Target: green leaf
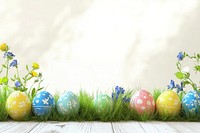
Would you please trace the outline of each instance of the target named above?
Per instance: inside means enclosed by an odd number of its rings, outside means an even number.
[[[15,79],[11,78],[12,81],[15,81]]]
[[[2,78],[0,78],[0,85],[2,85]]]
[[[7,77],[3,77],[2,81],[6,86],[8,83],[9,79]]]
[[[34,97],[36,93],[36,89],[34,88],[33,87],[31,94],[32,97]]]
[[[39,81],[37,78],[34,82],[35,82],[35,83]]]
[[[190,77],[190,73],[186,73],[185,75],[184,73],[184,78],[187,79]]]
[[[195,70],[200,72],[200,66],[198,65],[194,66],[194,68]]]
[[[25,87],[21,88],[22,93],[23,92],[28,90],[28,88],[23,88]]]
[[[200,54],[197,54],[197,58],[200,59]]]
[[[26,65],[26,70],[29,71],[28,65]]]
[[[186,80],[187,81],[183,81],[184,84],[187,85],[185,84],[190,84],[190,82]]]
[[[183,79],[184,75],[182,72],[176,72],[175,74],[178,79]]]
[[[39,91],[45,88],[43,87],[40,88],[36,91]]]
[[[5,68],[7,68],[6,65],[1,65]]]

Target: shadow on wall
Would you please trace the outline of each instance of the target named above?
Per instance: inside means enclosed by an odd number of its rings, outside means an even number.
[[[157,88],[162,87],[160,88],[165,87],[162,89],[165,89],[169,83],[171,79],[176,79],[175,75],[173,74],[177,71],[176,66],[177,57],[178,52],[183,51],[185,51],[190,54],[196,53],[200,53],[200,46],[199,41],[200,43],[200,36],[199,38],[200,32],[200,3],[199,1],[198,5],[194,11],[186,15],[182,21],[182,23],[177,33],[174,37],[169,37],[166,42],[167,42],[166,46],[167,46],[165,50],[156,54],[146,61],[147,67],[144,68],[143,74],[141,78],[145,79],[147,80],[142,80],[142,84],[146,87],[151,86]],[[197,84],[199,82],[199,78],[195,75],[194,74],[190,77],[195,80],[196,80]],[[183,65],[189,65],[190,67],[190,62]],[[181,81],[175,80],[179,83]],[[153,88],[148,88],[151,89],[155,89]],[[191,70],[192,72],[192,68],[190,68]]]
[[[27,60],[31,59],[35,60],[39,60],[41,56],[45,55],[45,51],[48,51],[53,45],[57,43],[59,48],[59,44],[69,42],[74,39],[73,34],[72,24],[75,19],[86,11],[90,5],[92,0],[83,0],[79,1],[69,0],[61,0],[57,2],[53,1],[46,0],[42,1],[22,1],[14,6],[18,5],[19,12],[17,14],[16,24],[20,32],[15,32],[11,35],[9,37],[10,40],[14,40],[14,48],[17,54],[18,52],[22,57],[26,56],[26,62],[30,62]],[[27,54],[27,49],[30,49],[29,54]],[[20,44],[24,46],[19,49]],[[57,40],[61,40],[63,42],[57,42]],[[70,45],[69,43],[66,45]],[[10,3],[7,4],[10,5]],[[67,47],[70,48],[70,46]],[[68,53],[70,52],[65,52]]]

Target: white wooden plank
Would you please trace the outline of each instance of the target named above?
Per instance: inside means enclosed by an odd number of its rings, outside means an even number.
[[[0,131],[0,133],[26,133],[33,129],[38,123],[39,122],[5,122],[4,126],[1,126]]]
[[[13,122],[0,122],[0,129],[12,123]]]
[[[172,127],[167,124],[167,122],[151,122],[152,126],[154,126],[155,127],[157,132],[168,133],[177,133],[178,131]],[[147,133],[148,131],[148,129],[145,129],[145,126],[144,128]]]
[[[54,125],[54,124],[47,122],[40,122],[37,126],[32,129],[29,133],[46,133],[50,132],[54,133],[58,133],[62,132],[62,131],[61,127],[57,126]]]
[[[139,123],[140,122],[135,122],[131,121],[133,122],[114,122],[112,123],[113,127],[113,131],[116,133],[145,133],[144,129],[143,128]]]
[[[50,132],[59,133],[67,133],[65,132],[74,133],[89,133],[87,132],[94,133],[103,133],[101,132],[108,133],[113,133],[111,123],[107,122],[106,123],[102,122],[42,122],[36,126],[30,133],[39,133],[37,132],[44,133]]]
[[[141,126],[142,126],[145,131],[145,132],[154,133],[159,133],[159,130],[154,126],[152,122],[139,122]]]
[[[188,133],[191,132],[197,132],[195,133],[200,132],[200,123],[198,122],[168,122],[167,124],[171,127],[173,127],[175,129],[179,132],[183,133],[188,132]]]

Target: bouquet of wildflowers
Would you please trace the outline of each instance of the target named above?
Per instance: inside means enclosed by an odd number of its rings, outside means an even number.
[[[16,90],[25,92],[30,96],[28,97],[33,98],[39,90],[43,89],[43,87],[41,87],[41,82],[43,81],[42,77],[42,73],[40,73],[36,72],[39,70],[39,64],[34,62],[33,61],[32,66],[30,69],[28,65],[26,65],[27,74],[23,77],[19,74],[19,69],[18,71],[19,64],[17,59],[15,59],[15,55],[10,51],[9,46],[5,43],[4,43],[0,45],[0,49],[3,53],[3,57],[5,61],[2,65],[0,71],[0,80],[1,90],[0,92],[4,94],[6,96],[8,96],[11,92]],[[10,74],[9,71],[11,69],[15,69],[16,71],[14,75],[8,75]],[[27,84],[28,82],[32,82],[32,85],[28,89]],[[11,80],[14,84],[14,86],[11,86],[10,82]]]
[[[193,81],[190,76],[191,75],[190,72],[190,68],[188,67],[182,67],[182,61],[187,58],[195,62],[194,67],[193,65],[193,69],[196,73],[200,72],[200,54],[198,54],[190,55],[185,52],[179,52],[177,56],[178,61],[177,61],[176,65],[178,70],[175,74],[176,77],[180,80],[181,80],[180,86],[179,84],[176,84],[175,86],[175,82],[172,80],[171,79],[169,86],[168,84],[168,89],[175,89],[173,88],[177,89],[177,93],[182,92],[183,92],[183,88],[187,85],[189,85],[194,89],[192,90],[199,91],[200,89],[200,87],[194,82]]]

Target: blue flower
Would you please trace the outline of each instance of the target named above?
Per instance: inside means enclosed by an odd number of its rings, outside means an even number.
[[[17,60],[13,60],[10,64],[9,66],[12,67],[17,67],[18,63]]]
[[[7,58],[12,59],[15,55],[11,52],[5,52],[3,58]]]
[[[122,87],[117,86],[115,87],[115,91],[117,94],[121,94],[119,93],[124,94],[124,90],[125,91]]]
[[[169,85],[167,85],[168,89],[172,89],[175,88],[175,84],[173,80],[171,80]]]
[[[118,99],[120,95],[124,95],[125,90],[121,87],[117,86],[115,87],[115,91],[116,92],[112,93],[112,100],[118,100]],[[128,98],[125,96],[121,99],[125,102],[130,102],[130,98]]]
[[[178,60],[181,61],[183,60],[184,56],[183,52],[179,52],[177,56]]]
[[[17,88],[22,86],[21,85],[21,84],[18,80],[17,82],[16,80],[15,85]]]
[[[127,98],[126,95],[123,99],[124,102],[129,103],[130,102],[130,98]]]
[[[112,100],[117,100],[119,95],[119,94],[112,93]]]
[[[184,86],[183,82],[181,82],[181,86],[177,84],[176,83],[177,93],[179,93],[181,91],[183,91]]]

